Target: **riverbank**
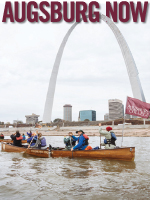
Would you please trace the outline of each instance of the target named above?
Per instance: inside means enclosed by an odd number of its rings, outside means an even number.
[[[99,127],[97,126],[75,126],[73,127],[43,127],[39,129],[38,129],[34,127],[28,128],[24,127],[20,128],[0,129],[0,133],[3,133],[5,137],[6,136],[9,136],[14,133],[17,131],[15,130],[19,130],[21,134],[25,134],[31,130],[33,132],[35,132],[37,130],[43,134],[45,136],[64,136],[68,135],[68,132],[73,132],[73,134],[77,134],[75,132],[78,130],[82,130],[89,136],[99,136],[99,130],[98,132]],[[127,126],[125,125],[123,133],[124,137],[150,137],[150,126],[133,125]],[[122,135],[122,125],[117,125],[119,126],[114,126],[113,129],[117,137],[121,137]],[[105,130],[106,128],[106,126],[102,126],[102,129]]]

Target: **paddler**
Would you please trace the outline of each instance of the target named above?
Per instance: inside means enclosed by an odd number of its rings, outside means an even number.
[[[0,139],[4,139],[4,136],[1,132]]]
[[[77,135],[80,137],[75,137],[75,136],[70,134],[70,135],[73,139],[74,141],[78,141],[78,144],[74,147],[71,148],[71,151],[76,150],[89,150],[93,148],[89,146],[88,147],[88,143],[89,137],[81,130],[75,132],[79,134]]]
[[[27,142],[28,144],[29,142],[30,146],[34,146],[37,140],[37,134],[35,133],[30,132],[30,133],[27,132],[28,137]],[[31,143],[31,144],[30,145],[30,143]]]
[[[12,136],[10,136],[13,141],[13,145],[16,146],[20,146],[21,148],[22,144],[22,140],[23,138],[19,132],[20,131],[16,131],[16,133],[11,135]]]
[[[72,138],[73,133],[71,132],[68,133],[69,137],[64,136],[64,142],[66,146],[65,147],[66,150],[71,150],[71,148],[75,146],[76,141]]]
[[[37,140],[34,146],[33,144],[31,147],[34,148],[45,149],[46,147],[46,141],[45,137],[42,136],[42,133],[38,133]]]
[[[104,143],[101,143],[102,146],[105,146],[105,149],[114,149],[116,147],[115,140],[117,139],[113,131],[112,132],[112,127],[108,126],[107,128],[106,126],[106,131],[103,131],[101,125],[101,123],[99,123],[99,133],[103,136],[105,136]]]

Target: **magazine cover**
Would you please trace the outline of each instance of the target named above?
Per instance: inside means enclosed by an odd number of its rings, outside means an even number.
[[[150,30],[149,25],[150,21],[149,2],[145,1],[42,1],[38,0],[32,1],[10,1],[0,0],[0,7],[0,120],[1,162],[0,199],[52,199],[145,199],[149,197],[150,174],[148,169],[150,165],[149,151],[150,121],[150,96],[149,92],[150,84]]]

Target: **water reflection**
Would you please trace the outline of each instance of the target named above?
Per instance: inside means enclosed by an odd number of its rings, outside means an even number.
[[[136,169],[136,163],[134,162],[117,161],[111,160],[113,161],[107,160],[99,160],[93,161],[95,160],[77,159],[69,159],[65,158],[63,163],[64,164],[56,167],[58,168],[55,168],[55,172],[57,175],[65,177],[70,179],[77,178],[81,178],[79,179],[93,177],[100,175],[104,172],[111,173],[115,172],[116,173],[127,172],[131,173],[132,171]],[[57,159],[59,159],[58,157]]]
[[[148,199],[150,195],[149,184],[150,186],[150,159],[149,154],[150,150],[149,143],[150,139],[144,138],[125,138],[124,141],[125,145],[131,146],[136,145],[136,157],[135,162],[129,162],[109,160],[90,160],[78,158],[71,159],[67,158],[51,158],[47,159],[28,156],[23,156],[23,154],[17,153],[0,152],[1,157],[0,184],[0,199],[18,199],[26,200],[27,198],[32,199],[39,199],[43,198],[45,200],[54,199],[58,199],[62,200],[67,199],[77,199],[79,200],[84,198],[89,199],[120,199],[142,199]],[[48,138],[55,145],[61,146],[63,137],[50,137]],[[92,137],[93,142],[92,146],[96,146],[97,142],[97,137]]]
[[[108,172],[119,172],[117,173],[121,172],[125,170],[134,169],[136,168],[136,165],[134,161],[132,162],[121,161],[117,161],[111,160],[112,161],[107,160],[103,160],[101,163],[101,167],[103,171]]]
[[[57,171],[58,171],[60,176],[63,176],[67,178],[87,178],[92,175],[93,171],[91,163],[91,161],[83,159],[72,159],[66,158],[65,157],[64,162],[62,166],[61,165],[57,168],[55,172],[58,174]]]

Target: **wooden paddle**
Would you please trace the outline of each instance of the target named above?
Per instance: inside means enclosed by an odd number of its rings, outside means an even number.
[[[72,145],[72,135],[73,135],[70,131],[69,136],[70,136],[70,140],[71,150],[73,148]],[[72,159],[73,157],[73,150],[72,152]]]
[[[28,148],[26,149],[24,153],[26,153],[26,152],[30,147],[32,143],[32,142],[34,139],[36,135],[32,138],[32,139],[29,145],[28,144]]]
[[[71,149],[73,147],[72,144],[72,137],[70,135],[70,139]],[[72,159],[73,157],[73,150],[72,152]]]

